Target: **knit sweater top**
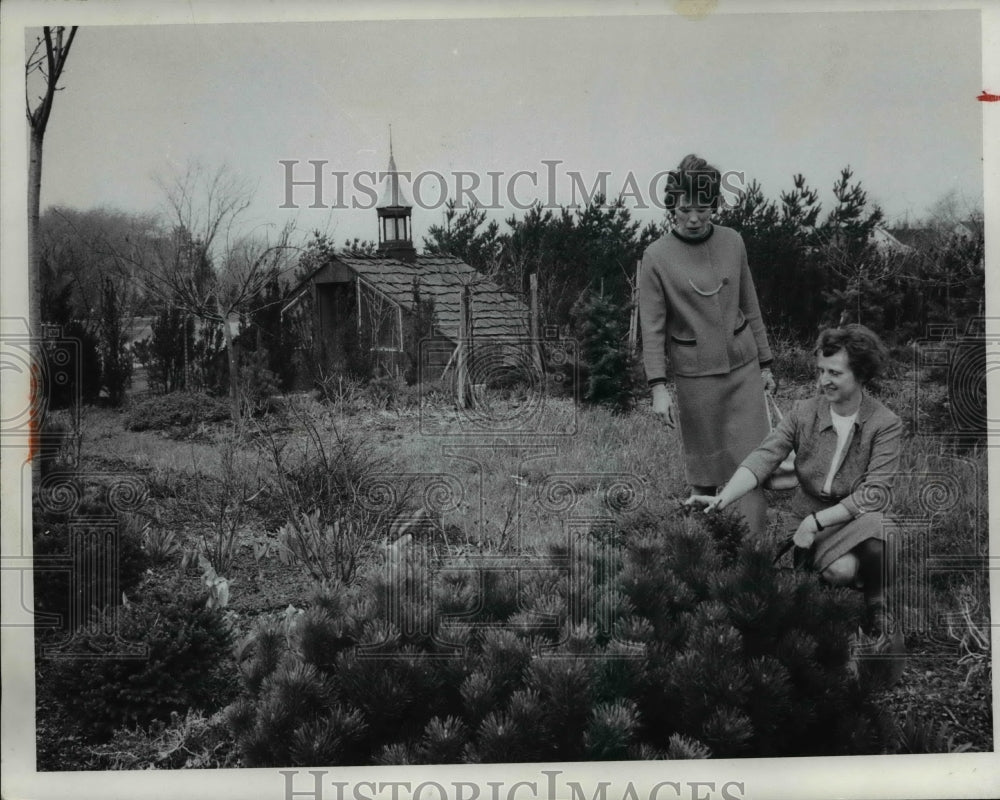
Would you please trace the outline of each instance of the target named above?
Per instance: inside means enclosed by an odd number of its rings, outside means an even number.
[[[732,228],[714,225],[705,238],[693,240],[673,232],[657,239],[646,250],[642,259],[638,281],[640,318],[643,343],[643,359],[649,384],[666,382],[666,366],[668,357],[675,374],[682,376],[722,375],[755,360],[763,367],[771,364],[772,358],[742,237]]]

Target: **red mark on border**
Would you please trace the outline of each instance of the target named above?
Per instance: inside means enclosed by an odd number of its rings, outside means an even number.
[[[993,94],[984,90],[981,94],[977,96],[977,100],[981,102],[996,102],[1000,101],[1000,94]]]

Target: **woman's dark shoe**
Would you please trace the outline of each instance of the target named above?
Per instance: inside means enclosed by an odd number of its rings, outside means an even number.
[[[884,600],[877,600],[867,603],[863,632],[860,636],[861,645],[855,654],[856,665],[864,674],[866,680],[872,680],[886,687],[890,687],[896,684],[902,676],[905,668],[906,658],[905,638],[901,627],[887,610]]]
[[[885,603],[882,599],[868,603],[866,610],[866,619],[863,628],[865,632],[872,636],[891,635],[894,633],[896,627],[895,622],[887,610]]]

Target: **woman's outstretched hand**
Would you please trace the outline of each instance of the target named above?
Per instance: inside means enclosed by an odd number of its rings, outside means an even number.
[[[811,547],[815,539],[816,532],[816,528],[812,521],[811,516],[807,516],[802,520],[794,534],[793,540],[796,547],[805,548]]]
[[[676,422],[674,404],[669,389],[663,384],[657,384],[652,389],[652,409],[654,413],[667,427],[672,429],[676,427]]]
[[[694,508],[698,506],[702,507],[704,513],[710,513],[718,510],[719,505],[721,501],[721,495],[692,495],[684,502],[684,506],[690,508]]]
[[[763,383],[765,392],[768,394],[773,395],[777,388],[777,383],[770,368],[763,368],[761,371],[761,376]]]

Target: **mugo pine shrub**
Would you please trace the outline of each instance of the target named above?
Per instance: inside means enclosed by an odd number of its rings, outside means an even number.
[[[651,529],[648,519],[625,520],[614,530],[585,534],[574,543],[558,547],[519,574],[488,569],[471,557],[435,569],[418,547],[363,583],[325,587],[291,630],[265,624],[243,650],[243,694],[226,712],[246,766],[603,760],[877,753],[891,748],[889,726],[869,700],[870,689],[851,676],[849,638],[861,611],[851,592],[823,587],[813,575],[774,568],[772,552],[742,538],[744,529],[733,517],[721,517],[712,531],[669,521]]]
[[[116,609],[108,609],[97,625],[78,631],[75,651],[88,654],[52,659],[50,681],[51,691],[86,736],[95,740],[108,738],[116,728],[170,721],[172,714],[197,709],[208,713],[228,703],[237,687],[232,677],[232,633],[220,610],[206,608],[205,597],[183,593],[174,586],[151,590],[143,600]],[[106,616],[116,612],[117,626]]]

